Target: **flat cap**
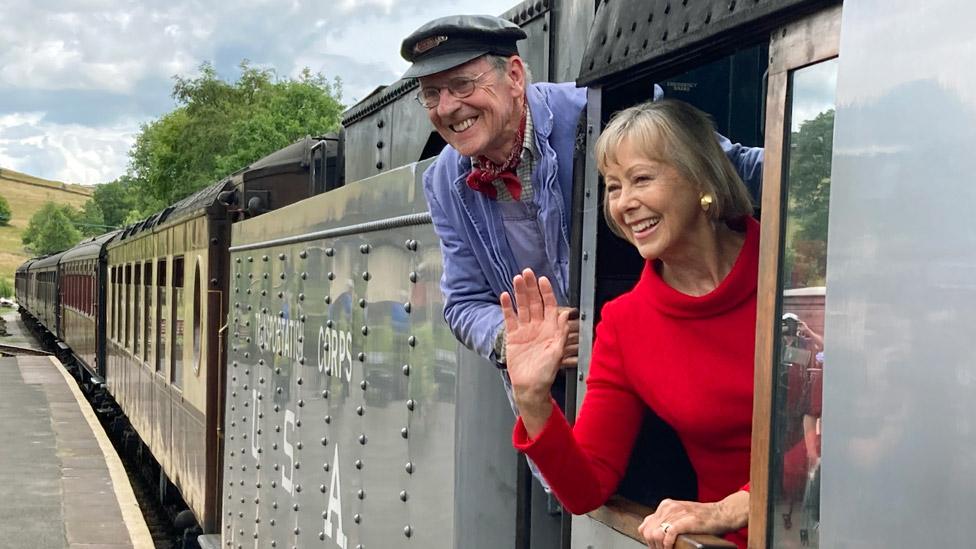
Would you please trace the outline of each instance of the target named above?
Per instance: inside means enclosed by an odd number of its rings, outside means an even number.
[[[434,74],[460,65],[485,54],[509,56],[518,54],[517,41],[526,38],[526,34],[521,28],[507,20],[498,17],[483,15],[456,15],[435,19],[423,25],[403,40],[401,48],[401,57],[414,64],[404,73],[403,78],[415,78]]]

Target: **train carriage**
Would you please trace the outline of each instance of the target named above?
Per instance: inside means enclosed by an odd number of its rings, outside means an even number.
[[[99,385],[105,381],[104,341],[106,330],[106,312],[104,307],[106,286],[106,264],[105,247],[119,232],[113,231],[100,236],[87,239],[64,253],[58,266],[61,294],[61,328],[57,337],[70,348],[76,363],[84,369],[83,382]]]
[[[19,265],[15,272],[15,298],[21,311],[26,311],[30,309],[31,279],[29,272],[30,265],[37,261],[37,258],[32,258]]]
[[[30,264],[28,271],[28,303],[33,316],[37,322],[52,339],[59,335],[61,316],[60,306],[61,294],[58,284],[58,264],[65,251],[41,258]]]
[[[216,529],[222,439],[220,435],[223,392],[224,347],[222,327],[227,316],[227,267],[230,226],[234,221],[259,215],[307,197],[318,189],[341,185],[334,163],[337,146],[335,137],[306,138],[253,163],[233,175],[190,196],[122,232],[107,246],[109,289],[107,293],[108,333],[106,345],[108,388],[160,466],[161,474],[176,487],[204,530]]]

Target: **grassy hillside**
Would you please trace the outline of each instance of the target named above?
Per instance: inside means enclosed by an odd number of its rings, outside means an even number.
[[[0,277],[12,282],[16,268],[28,258],[29,254],[24,251],[21,241],[21,234],[26,227],[30,218],[46,201],[53,201],[59,204],[67,203],[78,209],[90,198],[91,188],[46,180],[5,169],[0,169],[0,195],[6,199],[11,208],[12,218],[9,226],[0,227]]]

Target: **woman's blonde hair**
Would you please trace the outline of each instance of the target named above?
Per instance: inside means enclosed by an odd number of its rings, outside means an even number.
[[[609,163],[617,163],[617,150],[625,139],[650,159],[670,164],[688,181],[698,186],[699,192],[712,195],[713,201],[706,214],[714,221],[733,221],[753,213],[753,206],[748,191],[720,146],[712,123],[707,114],[682,101],[667,99],[637,105],[616,113],[597,140],[595,150],[598,168],[604,174]],[[619,236],[627,238],[609,214],[609,200],[605,189],[603,212],[607,223],[613,232]]]

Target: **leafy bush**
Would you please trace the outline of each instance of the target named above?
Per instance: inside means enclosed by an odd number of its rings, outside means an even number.
[[[0,195],[0,225],[5,226],[9,224],[12,215],[10,207],[8,203],[4,197]]]

